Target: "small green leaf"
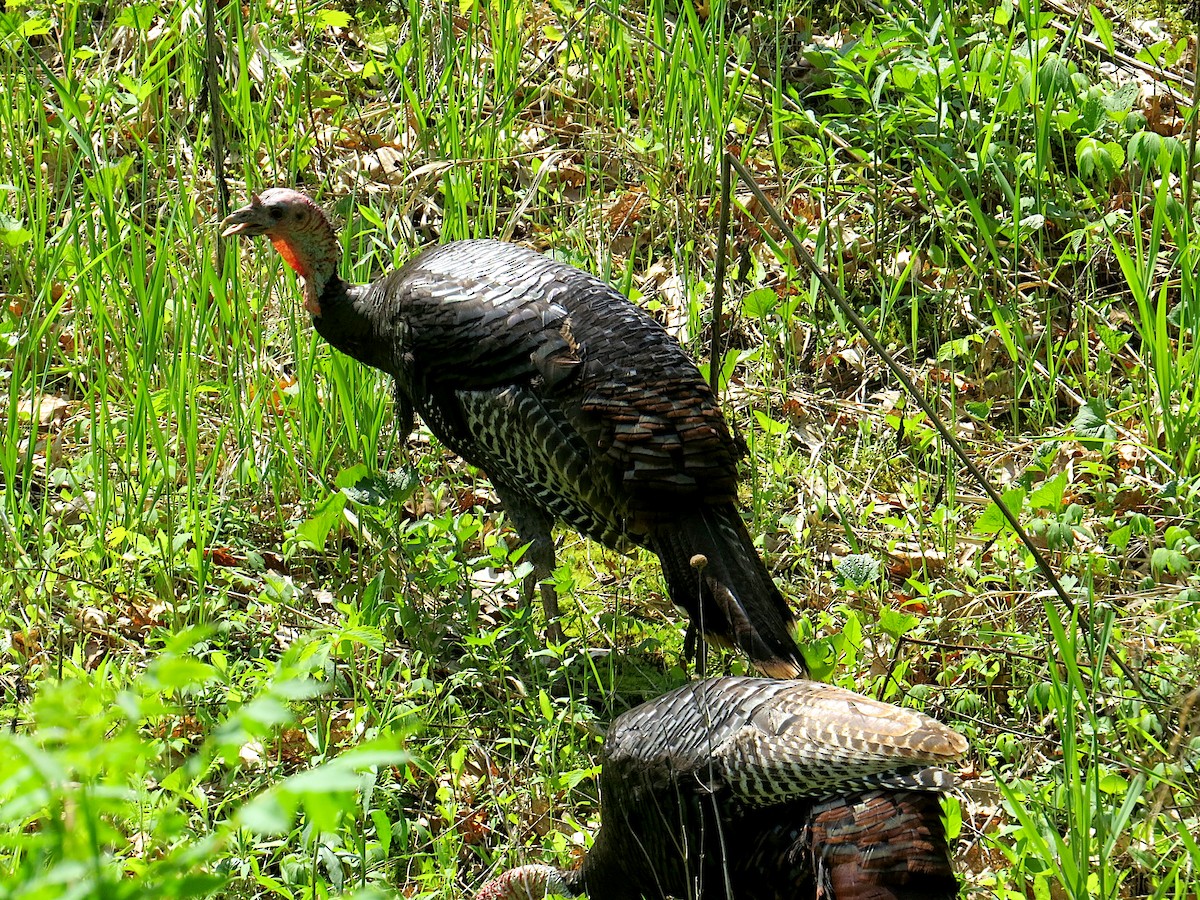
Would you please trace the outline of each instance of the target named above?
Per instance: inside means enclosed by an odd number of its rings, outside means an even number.
[[[383,220],[376,211],[364,204],[359,204],[357,207],[358,213],[372,225],[376,228],[382,230],[388,229]]]
[[[1070,524],[1062,520],[1049,521],[1044,532],[1048,549],[1053,550],[1070,550],[1074,545],[1074,530]]]
[[[1081,444],[1090,449],[1099,449],[1105,444],[1116,440],[1118,436],[1116,430],[1108,423],[1106,405],[1103,399],[1094,398],[1088,400],[1078,411],[1072,423],[1072,430]]]
[[[916,66],[909,62],[901,61],[892,66],[890,73],[893,81],[897,88],[902,91],[908,91],[912,89],[916,83],[919,76],[919,70]]]
[[[938,348],[937,359],[941,362],[965,356],[974,353],[981,341],[975,334],[960,338],[946,341]]]
[[[851,554],[846,557],[834,567],[838,577],[844,586],[855,587],[860,587],[872,584],[879,580],[881,572],[879,561],[875,557],[864,554]]]
[[[1161,40],[1149,46],[1144,46],[1136,53],[1136,59],[1153,67],[1159,67],[1163,54],[1167,51],[1170,46],[1170,42],[1166,40]]]
[[[1185,550],[1196,545],[1197,541],[1186,528],[1176,525],[1169,525],[1164,532],[1163,540],[1164,544],[1168,547],[1179,550]]]
[[[1141,536],[1152,537],[1156,532],[1156,527],[1153,520],[1144,513],[1136,512],[1132,512],[1127,516],[1127,521],[1134,534]]]
[[[1155,133],[1148,131],[1140,131],[1131,137],[1127,146],[1128,158],[1137,164],[1142,171],[1149,171],[1157,167],[1163,140]]]
[[[990,417],[992,406],[991,401],[967,401],[965,405],[966,410],[971,417],[980,420],[986,420]]]
[[[1088,12],[1096,35],[1104,46],[1110,58],[1115,58],[1116,54],[1112,22],[1093,4],[1089,4]]]
[[[973,531],[977,534],[983,536],[992,536],[1004,531],[1011,531],[1011,525],[998,506],[993,502],[988,505],[976,521]],[[1026,494],[1025,487],[1015,486],[1004,492],[1002,499],[1008,509],[1018,516],[1022,510]]]
[[[963,819],[961,803],[956,797],[945,795],[942,802],[943,818],[946,839],[953,844],[962,832],[963,826]]]
[[[843,626],[842,633],[850,644],[856,649],[862,646],[863,640],[861,619],[857,612],[852,611],[847,613]]]
[[[1050,98],[1068,91],[1071,86],[1071,80],[1069,67],[1062,57],[1055,53],[1048,53],[1038,70],[1038,80],[1039,90],[1043,98]]]
[[[1085,180],[1107,181],[1111,179],[1124,159],[1124,153],[1117,144],[1102,142],[1090,137],[1085,137],[1076,145],[1076,160],[1080,177]],[[1112,152],[1114,148],[1118,151],[1117,155]]]
[[[287,724],[293,721],[294,717],[288,707],[278,698],[266,694],[254,698],[241,706],[231,714],[230,718],[217,729],[219,736],[225,732],[236,733],[245,727],[256,732],[275,726]]]
[[[1176,550],[1165,547],[1158,547],[1153,552],[1151,558],[1151,569],[1155,577],[1161,576],[1164,572],[1173,575],[1183,574],[1191,570],[1191,562],[1186,555]]]
[[[381,846],[382,852],[387,855],[391,847],[393,831],[393,825],[387,813],[381,809],[375,808],[370,811],[371,820],[375,827],[376,836]]]
[[[132,155],[127,155],[120,158],[117,162],[100,167],[94,175],[84,175],[84,182],[95,197],[113,197],[122,193],[135,160]]]
[[[32,233],[24,227],[23,223],[19,220],[0,213],[0,240],[6,245],[14,248],[31,241]]]
[[[332,493],[319,504],[313,516],[297,527],[295,536],[301,544],[315,550],[323,550],[330,531],[339,518],[347,500],[344,493]]]
[[[344,495],[355,504],[381,507],[402,502],[412,495],[420,482],[415,470],[407,466],[394,472],[386,472],[373,475],[357,472],[359,466],[339,474],[335,482],[341,489]],[[353,478],[343,478],[349,472],[355,472]]]
[[[1108,772],[1101,777],[1099,781],[1099,787],[1102,792],[1110,795],[1119,794],[1123,794],[1129,789],[1129,783],[1125,778],[1114,772]]]
[[[775,292],[769,288],[760,288],[747,293],[743,299],[743,312],[746,316],[760,319],[770,314],[776,307],[779,300]]]
[[[1140,87],[1136,81],[1132,81],[1106,94],[1102,100],[1103,107],[1114,121],[1122,122],[1133,108]]]
[[[241,807],[237,812],[235,818],[239,825],[258,835],[284,835],[290,830],[297,803],[295,797],[280,791],[270,791],[256,797]]]
[[[157,687],[165,689],[195,688],[216,680],[217,672],[214,667],[193,658],[177,656],[164,657],[161,664],[152,665],[149,676]]]
[[[1183,143],[1175,137],[1165,136],[1162,140],[1162,146],[1159,156],[1159,165],[1161,172],[1181,171],[1186,155],[1186,149]]]
[[[1085,131],[1089,133],[1096,129],[1104,118],[1105,113],[1101,97],[1094,92],[1090,92],[1083,100],[1080,111],[1080,123]]]
[[[1067,480],[1067,475],[1064,471],[1055,477],[1045,481],[1029,495],[1028,506],[1031,510],[1048,509],[1056,512],[1060,510]]]
[[[919,625],[920,620],[917,616],[887,607],[880,608],[879,626],[884,632],[893,637],[899,639]]]
[[[808,677],[817,680],[826,680],[837,669],[840,658],[838,648],[844,640],[842,634],[806,642],[802,648],[805,663],[809,671]]]
[[[39,15],[31,15],[26,9],[21,16],[15,11],[7,13],[0,12],[0,37],[16,36],[27,39],[40,37],[51,33],[51,24],[49,19]],[[6,9],[16,10],[16,4],[6,4]]]
[[[1128,545],[1132,532],[1131,527],[1127,524],[1113,531],[1108,537],[1108,543],[1115,549],[1119,551],[1124,552]]]
[[[1188,38],[1180,38],[1163,54],[1163,61],[1167,67],[1172,67],[1182,59],[1188,48]]]
[[[298,68],[303,63],[303,57],[299,54],[284,48],[276,47],[266,47],[264,49],[266,58],[270,60],[273,65],[283,70],[288,71]]]
[[[351,16],[342,10],[324,9],[316,13],[314,17],[314,22],[318,28],[343,28],[347,27],[351,24],[352,20]]]
[[[755,416],[760,426],[766,434],[775,435],[781,435],[786,433],[789,427],[787,423],[778,421],[771,418],[759,410],[755,410]]]
[[[128,5],[118,14],[115,20],[115,25],[142,31],[147,31],[153,23],[158,8],[151,4]]]

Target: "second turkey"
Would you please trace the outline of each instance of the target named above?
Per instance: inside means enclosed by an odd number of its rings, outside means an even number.
[[[806,670],[793,634],[794,617],[762,561],[737,507],[739,450],[713,393],[684,349],[646,312],[598,278],[519,245],[489,240],[458,241],[427,250],[399,269],[368,284],[351,284],[340,278],[341,245],[324,211],[303,193],[272,187],[222,221],[222,235],[266,236],[302,280],[304,303],[316,329],[334,348],[393,377],[400,434],[410,433],[416,412],[445,446],[488,475],[533,564],[552,637],[559,637],[557,596],[549,580],[555,565],[552,529],[556,520],[612,549],[647,548],[659,557],[670,598],[705,640],[740,649],[763,674],[796,678]]]

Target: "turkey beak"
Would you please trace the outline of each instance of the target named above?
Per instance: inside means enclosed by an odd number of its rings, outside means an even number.
[[[268,223],[265,219],[265,209],[256,195],[250,204],[235,211],[225,218],[221,223],[222,231],[220,236],[225,237],[236,235],[244,235],[251,236],[264,234],[268,228]]]

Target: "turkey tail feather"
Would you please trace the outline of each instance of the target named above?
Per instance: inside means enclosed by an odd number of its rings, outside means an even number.
[[[958,884],[953,874],[938,794],[926,792],[877,791],[828,800],[815,806],[810,821],[811,849],[819,897],[843,900],[949,900],[958,895]]]
[[[707,639],[723,645],[739,647],[762,673],[777,678],[797,678],[806,673],[803,657],[792,635],[794,617],[765,567],[738,512],[732,504],[704,506],[695,513],[651,529],[649,544],[659,557],[673,604],[684,609]]]

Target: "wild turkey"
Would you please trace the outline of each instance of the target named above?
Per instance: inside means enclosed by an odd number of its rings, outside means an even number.
[[[402,268],[368,285],[349,285],[338,276],[341,247],[325,213],[304,194],[273,187],[223,220],[223,235],[266,235],[303,282],[304,303],[318,332],[339,351],[393,376],[400,433],[412,430],[414,409],[445,446],[487,473],[528,551],[552,628],[558,617],[557,597],[547,580],[554,568],[553,524],[556,519],[609,547],[643,546],[659,556],[672,602],[685,610],[703,637],[740,648],[764,674],[793,678],[806,670],[792,635],[793,617],[757,553],[736,507],[738,450],[712,392],[682,348],[644,311],[595,277],[517,245],[487,240],[459,241],[425,251]]]
[[[505,873],[482,888],[477,900],[535,900],[549,893],[603,900],[674,897],[692,900],[869,900],[954,898],[957,893],[940,807],[940,792],[955,781],[951,774],[934,766],[955,760],[967,750],[965,738],[927,716],[821,683],[747,678],[696,681],[625,713],[612,724],[605,742],[600,779],[601,829],[580,867],[569,872],[542,865],[523,866]]]

